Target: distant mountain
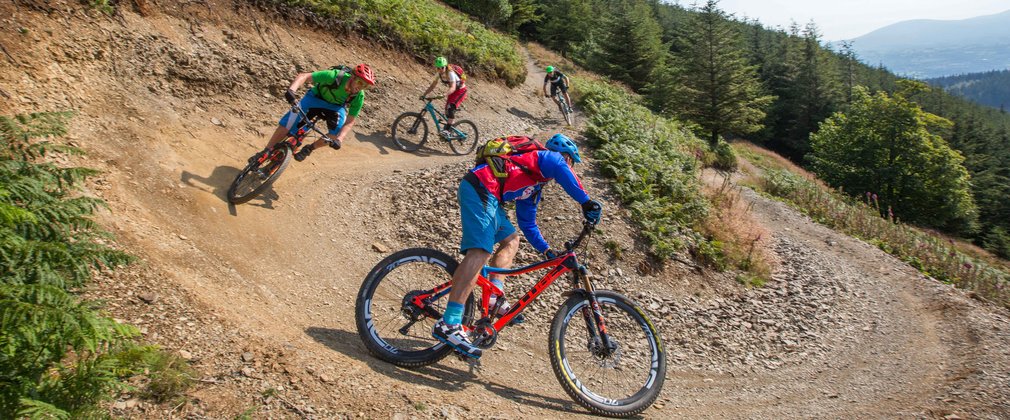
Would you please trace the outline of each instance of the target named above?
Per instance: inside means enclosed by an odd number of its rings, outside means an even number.
[[[882,64],[890,70],[901,75],[919,78],[928,78],[959,74],[983,72],[993,70],[1002,70],[1010,68],[1010,10],[998,14],[959,20],[913,20],[896,23],[851,40],[855,51],[863,62],[872,65]]]
[[[929,79],[925,79],[929,84],[942,88],[952,94],[964,97],[976,103],[1002,109],[1010,108],[1010,70],[983,72]]]

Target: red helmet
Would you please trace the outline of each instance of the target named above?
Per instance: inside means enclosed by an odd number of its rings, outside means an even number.
[[[353,74],[361,78],[366,81],[370,85],[375,85],[375,78],[374,73],[371,67],[364,63],[363,63],[356,66],[353,71]]]

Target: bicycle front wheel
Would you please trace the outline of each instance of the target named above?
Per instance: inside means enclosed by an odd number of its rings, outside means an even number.
[[[371,354],[387,362],[404,367],[419,367],[435,363],[450,354],[452,348],[443,344],[432,336],[432,327],[440,318],[448,299],[448,292],[426,298],[424,308],[413,303],[414,297],[428,293],[435,287],[449,282],[458,265],[457,261],[443,252],[431,249],[415,248],[396,252],[378,263],[366,277],[360,288],[355,307],[356,323],[359,335]],[[471,295],[464,306],[464,324],[472,324],[475,303]]]
[[[563,107],[563,111],[564,117],[568,126],[573,126],[575,120],[573,111],[571,108],[567,103],[563,101],[562,103]]]
[[[229,202],[235,204],[241,204],[249,201],[264,191],[276,180],[289,164],[292,156],[291,149],[282,143],[276,146],[267,159],[261,163],[255,161],[250,163],[238,175],[229,188],[226,195]]]
[[[462,120],[453,124],[453,128],[458,131],[453,138],[448,140],[453,151],[458,155],[463,155],[471,153],[475,148],[479,138],[479,134],[476,125],[472,122],[468,120]]]
[[[567,393],[577,402],[594,413],[607,416],[628,417],[641,413],[657,399],[664,383],[666,371],[665,352],[658,332],[642,310],[626,297],[611,291],[596,291],[597,299],[612,345],[608,350],[591,331],[598,330],[593,320],[591,304],[587,297],[578,295],[570,297],[557,312],[552,322],[549,338],[549,350],[552,367],[557,378]]]
[[[428,127],[423,114],[414,112],[406,112],[397,117],[394,121],[391,129],[394,142],[400,150],[411,152],[420,149],[426,141],[428,136]]]

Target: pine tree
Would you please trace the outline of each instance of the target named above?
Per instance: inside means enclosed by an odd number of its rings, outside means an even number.
[[[679,100],[678,113],[700,126],[711,146],[715,146],[723,134],[751,134],[761,129],[766,109],[774,98],[765,94],[757,74],[757,67],[747,63],[740,36],[729,23],[727,14],[718,8],[716,0],[708,0],[690,22],[681,41],[679,60],[682,64],[684,92]]]
[[[614,79],[625,83],[638,91],[645,87],[657,66],[661,63],[668,48],[661,43],[662,30],[653,14],[652,8],[643,0],[632,0],[627,3],[618,5],[615,18],[601,54],[602,58],[594,67]]]
[[[786,133],[800,154],[805,154],[809,149],[809,135],[817,130],[817,125],[831,114],[835,108],[837,84],[833,66],[829,61],[828,54],[820,45],[820,35],[815,24],[811,21],[803,29],[800,53],[795,55],[797,73],[795,82],[791,87],[794,92],[790,95],[793,99],[797,118]]]

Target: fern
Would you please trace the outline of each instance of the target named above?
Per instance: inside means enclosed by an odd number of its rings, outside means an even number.
[[[130,263],[132,257],[102,243],[109,236],[91,218],[94,211],[105,203],[96,198],[77,195],[77,185],[97,172],[88,168],[61,167],[45,160],[51,153],[72,154],[82,153],[79,149],[53,142],[52,138],[65,134],[70,113],[41,113],[0,118],[0,418],[87,418],[101,416],[100,402],[125,385],[122,378],[136,373],[146,359],[120,356],[150,349],[136,346],[131,339],[137,335],[136,329],[100,314],[94,307],[71,293],[91,280],[94,270]]]

